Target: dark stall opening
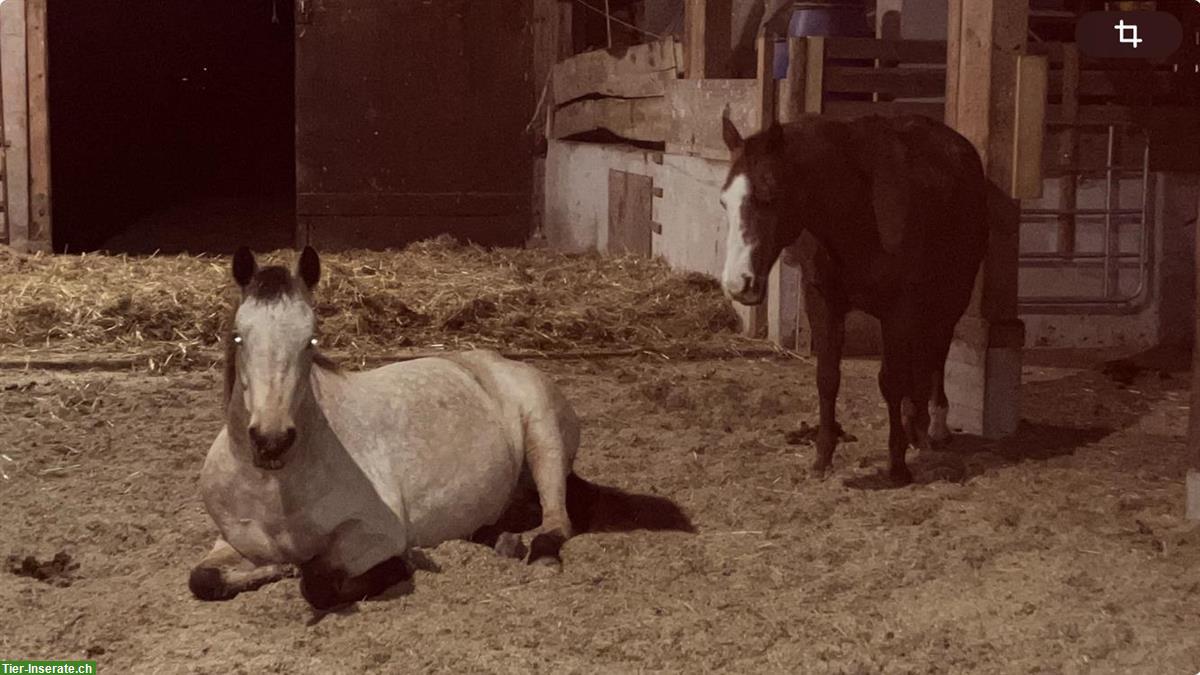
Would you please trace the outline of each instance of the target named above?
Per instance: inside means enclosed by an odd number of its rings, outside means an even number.
[[[57,251],[104,250],[129,253],[226,253],[245,243],[261,251],[293,245],[295,220],[294,45],[291,0],[121,0],[49,0],[47,18],[54,246]]]

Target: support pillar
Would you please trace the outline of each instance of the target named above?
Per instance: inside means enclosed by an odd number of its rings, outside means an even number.
[[[1200,238],[1198,236],[1195,247],[1195,271],[1197,296],[1196,310],[1193,319],[1196,328],[1193,339],[1192,376],[1192,384],[1188,442],[1189,466],[1186,482],[1186,516],[1188,520],[1200,520]],[[1200,213],[1198,213],[1198,222],[1200,222]]]
[[[1004,0],[948,0],[946,122],[973,142],[982,156],[986,172],[993,185],[989,195],[990,234],[988,252],[980,271],[970,306],[958,326],[946,368],[946,389],[950,404],[950,426],[993,439],[1014,433],[1019,419],[1019,395],[1024,327],[1018,315],[1019,206],[1010,194],[1014,173],[1014,144],[1017,134],[1016,104],[1019,56],[1025,52],[1029,4]]]

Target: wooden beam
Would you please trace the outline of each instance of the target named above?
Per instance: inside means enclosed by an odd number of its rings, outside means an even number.
[[[533,0],[532,41],[532,74],[536,97],[548,81],[551,69],[559,59],[559,21],[557,0]]]
[[[1194,246],[1196,295],[1197,301],[1194,322],[1194,342],[1192,360],[1192,379],[1188,442],[1188,461],[1189,467],[1186,480],[1186,517],[1190,520],[1200,520],[1200,240]],[[1198,218],[1200,218],[1200,205],[1198,205]]]
[[[1047,59],[1043,56],[1022,55],[1018,58],[1015,127],[1013,142],[1013,172],[1010,185],[1010,193],[1018,199],[1036,199],[1041,197],[1043,178],[1042,166],[1047,90]]]
[[[574,9],[573,3],[565,0],[557,0],[558,32],[558,61],[574,55],[573,17]]]
[[[945,74],[943,70],[926,68],[917,69],[894,68],[882,69],[870,67],[846,66],[827,66],[824,73],[824,87],[827,92],[860,93],[877,93],[906,98],[939,97],[943,95],[945,90]]]
[[[7,145],[5,131],[4,101],[2,80],[3,66],[3,48],[0,46],[0,244],[9,244],[9,224],[8,199],[7,195],[8,189],[7,164]],[[4,40],[0,36],[0,43]]]
[[[987,252],[968,311],[960,322],[947,367],[947,387],[952,425],[990,438],[1004,437],[1015,431],[1019,417],[1019,391],[1021,371],[1021,324],[1018,314],[1017,262],[1019,251],[1019,207],[1012,198],[1017,122],[1018,57],[1025,53],[1028,21],[1028,3],[999,0],[949,0],[945,120],[977,147],[991,183],[988,200],[990,233]],[[964,326],[978,329],[963,333]]]
[[[650,142],[663,142],[667,139],[670,125],[670,116],[666,98],[621,99],[617,98],[580,100],[555,110],[552,137],[558,139],[598,130],[606,130],[627,139]]]
[[[26,31],[29,131],[30,193],[29,249],[51,252],[51,205],[49,119],[47,89],[46,0],[27,0]]]
[[[553,100],[556,105],[561,105],[586,96],[596,95],[629,98],[664,96],[664,81],[677,78],[682,71],[683,47],[671,37],[664,40],[630,47],[619,53],[601,50],[584,53],[565,59],[553,67]]]
[[[684,66],[687,77],[693,79],[708,79],[729,77],[732,53],[732,0],[685,0],[684,36],[685,58]]]
[[[756,85],[758,102],[758,130],[764,130],[777,121],[777,86],[774,76],[774,38],[759,37],[757,43]],[[767,298],[765,302],[749,308],[745,330],[750,337],[770,337],[772,325],[770,311],[772,304],[778,305],[781,298],[781,281],[784,277],[779,270],[781,264],[777,263],[769,274]]]
[[[907,115],[920,115],[941,121],[945,113],[944,103],[916,101],[828,101],[821,104],[821,113],[831,117],[843,119],[852,119],[868,115],[877,115],[888,117]]]
[[[815,36],[807,38],[806,43],[807,48],[805,78],[805,113],[818,114],[823,111],[825,54],[826,37]]]
[[[780,84],[780,121],[784,123],[798,120],[804,112],[807,63],[807,43],[805,38],[789,38],[787,42],[788,56],[788,68],[784,79]]]
[[[7,145],[5,149],[5,219],[7,227],[7,244],[19,251],[27,251],[30,209],[29,204],[28,118],[27,93],[28,84],[26,63],[27,59],[25,20],[26,6],[24,2],[0,2],[0,47],[4,52],[4,58],[0,66],[0,77],[7,102],[2,122],[5,128]]]
[[[482,192],[406,193],[301,193],[297,195],[297,212],[305,216],[470,216],[503,215],[528,212],[529,206],[526,193]]]
[[[946,63],[947,53],[947,44],[939,41],[905,40],[880,40],[873,38],[843,37],[827,37],[828,57],[832,59],[879,60],[901,63],[942,64]]]
[[[774,53],[775,39],[760,36],[757,42],[757,66],[756,75],[759,119],[758,130],[765,130],[773,123],[778,122],[777,109],[778,103],[777,84],[774,78]]]

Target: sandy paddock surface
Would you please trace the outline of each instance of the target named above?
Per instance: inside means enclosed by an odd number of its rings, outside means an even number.
[[[579,472],[593,481],[673,498],[692,517],[698,534],[640,532],[585,534],[567,543],[562,574],[549,576],[468,543],[446,543],[428,554],[441,571],[419,571],[410,590],[315,621],[291,579],[223,603],[199,603],[185,588],[188,568],[205,553],[215,533],[196,495],[196,478],[206,448],[220,427],[218,374],[0,372],[0,557],[14,556],[0,572],[0,655],[4,658],[96,658],[102,673],[605,672],[1106,672],[1195,673],[1200,667],[1200,537],[1181,521],[1187,377],[1149,372],[1123,388],[1094,368],[1026,367],[1022,432],[1003,444],[958,437],[953,448],[966,467],[960,476],[916,464],[917,484],[900,490],[865,490],[854,481],[885,466],[886,418],[875,385],[876,363],[854,360],[845,364],[842,422],[859,440],[841,448],[834,477],[820,482],[806,477],[813,447],[787,443],[786,432],[815,421],[814,367],[808,360],[752,359],[684,362],[645,358],[539,363],[561,381],[586,421]]]

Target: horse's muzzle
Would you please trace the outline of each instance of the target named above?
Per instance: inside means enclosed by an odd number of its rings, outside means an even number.
[[[255,425],[248,428],[248,434],[253,447],[253,458],[255,466],[265,469],[278,469],[283,467],[282,455],[295,444],[296,432],[295,427],[290,427],[282,433],[263,434]]]
[[[765,290],[765,280],[761,277],[749,275],[742,275],[742,287],[736,291],[731,291],[727,288],[727,292],[730,298],[741,304],[751,306],[761,304],[765,299],[766,294]]]

